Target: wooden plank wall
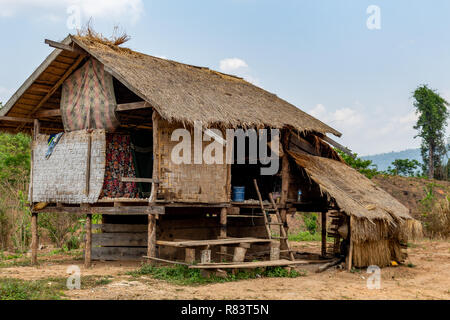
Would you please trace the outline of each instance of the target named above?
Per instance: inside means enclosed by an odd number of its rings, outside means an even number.
[[[104,216],[104,224],[93,226],[94,230],[92,237],[92,260],[141,260],[147,251],[147,227],[146,216]],[[170,241],[179,240],[193,240],[216,239],[220,237],[220,208],[206,209],[197,208],[193,209],[183,208],[176,208],[175,213],[160,216],[157,222],[157,239]],[[227,234],[231,237],[255,237],[262,238],[266,236],[265,227],[262,219],[229,218],[227,228]],[[157,254],[159,258],[184,260],[185,253],[184,249],[169,247],[157,247]],[[219,259],[217,252],[221,252],[219,247],[212,249],[212,260]],[[268,249],[263,246],[255,245],[248,253]],[[200,250],[196,250],[196,259],[200,260]],[[227,253],[233,254],[230,248]]]

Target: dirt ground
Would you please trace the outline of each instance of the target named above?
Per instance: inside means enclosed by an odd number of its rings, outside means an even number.
[[[67,299],[450,299],[450,241],[436,241],[424,240],[413,243],[409,249],[409,257],[407,263],[413,264],[381,269],[381,289],[368,289],[366,283],[369,276],[364,269],[349,273],[338,268],[333,268],[321,273],[315,273],[316,266],[303,267],[298,270],[306,270],[306,276],[295,278],[267,278],[194,286],[182,286],[144,276],[136,278],[125,274],[127,272],[139,268],[139,263],[95,262],[93,267],[87,270],[83,268],[82,261],[63,256],[53,256],[43,258],[39,267],[0,267],[0,278],[10,277],[28,280],[45,279],[55,277],[68,277],[67,266],[78,265],[83,275],[111,276],[111,283],[87,289],[65,291]],[[298,242],[291,245],[300,251],[319,252],[320,242]]]

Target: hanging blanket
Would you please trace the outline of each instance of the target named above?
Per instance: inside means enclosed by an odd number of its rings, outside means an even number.
[[[119,123],[115,114],[116,102],[114,92],[112,75],[105,72],[103,65],[95,59],[91,58],[79,69],[72,74],[62,85],[61,108],[63,124],[66,132],[87,129],[104,129],[110,132],[114,131],[117,127]]]
[[[124,182],[121,181],[122,177],[136,177],[134,164],[130,146],[130,135],[107,134],[106,139],[106,163],[104,183],[101,197],[116,198],[138,198],[138,191],[136,183]]]

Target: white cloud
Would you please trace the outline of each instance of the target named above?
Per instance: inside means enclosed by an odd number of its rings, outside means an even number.
[[[248,68],[248,67],[247,63],[243,60],[238,58],[227,58],[220,61],[219,66],[220,70],[224,72],[230,72],[238,70],[244,68]]]
[[[239,58],[226,58],[219,62],[219,70],[225,73],[234,74],[241,77],[245,80],[255,85],[260,86],[260,80],[250,74],[250,69],[247,63],[243,60]]]
[[[310,109],[308,113],[341,132],[343,135],[338,141],[360,155],[366,155],[394,151],[399,151],[411,148],[417,148],[420,144],[420,139],[413,139],[417,132],[413,128],[417,120],[417,116],[414,111],[404,114],[394,114],[386,111],[387,107],[385,107],[383,112],[376,111],[377,108],[365,108],[361,105],[332,110],[328,110],[323,104],[318,104],[314,108]]]
[[[80,10],[83,19],[86,21],[91,18],[124,19],[132,23],[136,23],[140,18],[143,12],[144,6],[142,0],[60,0],[0,0],[0,17],[10,17],[31,10],[34,15],[39,16],[40,12],[35,10],[42,9],[46,11],[44,14],[54,16],[56,11],[62,16],[67,17],[66,10],[71,6],[77,6]]]
[[[351,127],[356,127],[362,124],[364,120],[363,115],[359,113],[355,110],[347,107],[345,108],[338,109],[333,112],[328,112],[323,104],[317,104],[316,107],[309,111],[309,114],[330,125],[330,126],[334,126],[339,129],[347,129]]]
[[[419,115],[414,111],[413,111],[408,114],[404,116],[398,117],[398,122],[402,124],[411,124],[415,125],[419,117]]]

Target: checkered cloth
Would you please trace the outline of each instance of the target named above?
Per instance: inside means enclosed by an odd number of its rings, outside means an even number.
[[[115,114],[116,102],[114,93],[113,80],[111,75],[105,72],[103,64],[92,58],[79,69],[72,74],[63,84],[62,89],[61,106],[62,118],[66,132],[87,129],[104,129],[110,132],[114,131],[119,124]]]

